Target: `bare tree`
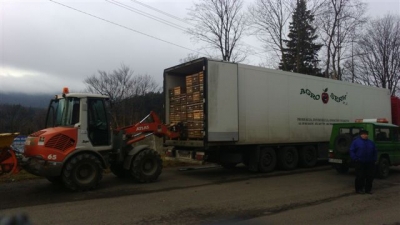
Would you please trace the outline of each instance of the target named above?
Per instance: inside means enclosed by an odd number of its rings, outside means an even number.
[[[246,57],[247,48],[240,44],[240,40],[242,39],[247,28],[247,19],[245,13],[242,12],[243,4],[243,0],[199,0],[199,2],[194,4],[193,8],[189,10],[189,20],[194,24],[194,28],[189,29],[187,32],[195,40],[201,41],[205,43],[209,49],[214,50],[220,53],[222,60],[227,61],[233,61],[238,62],[243,61]]]
[[[98,70],[99,76],[94,75],[87,78],[83,81],[86,85],[86,91],[92,93],[96,93],[109,96],[111,102],[114,103],[118,102],[125,98],[129,97],[129,89],[133,84],[132,75],[133,77],[133,71],[128,67],[122,64],[120,69],[115,70],[111,73],[104,71]]]
[[[284,46],[284,39],[286,39],[287,29],[287,24],[290,18],[294,8],[291,4],[294,1],[290,0],[257,0],[254,4],[249,7],[250,14],[252,15],[251,20],[254,31],[257,36],[265,45],[265,49],[272,49],[275,53],[278,58],[282,57]]]
[[[342,78],[342,60],[343,56],[350,47],[352,36],[359,26],[363,24],[366,20],[364,16],[366,11],[366,4],[358,0],[327,0],[323,6],[319,10],[320,12],[317,17],[316,22],[318,26],[320,35],[324,43],[326,49],[325,70],[325,77],[341,80]]]
[[[400,71],[400,16],[386,15],[385,17],[376,19],[370,22],[359,41],[357,51],[358,64],[356,67],[356,81],[365,84],[389,89],[394,96],[399,89]]]
[[[139,106],[132,105],[130,101],[133,97],[142,96],[150,92],[157,92],[161,90],[152,76],[148,75],[138,75],[134,76],[134,72],[128,67],[122,64],[120,68],[110,73],[103,71],[98,71],[99,76],[94,75],[85,79],[84,82],[86,85],[86,91],[105,95],[109,96],[113,121],[116,126],[122,125],[126,125],[131,122],[131,115]]]

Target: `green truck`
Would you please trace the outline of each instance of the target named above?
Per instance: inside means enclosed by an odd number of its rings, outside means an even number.
[[[370,119],[368,120],[357,120],[353,123],[338,123],[333,125],[332,130],[329,147],[329,161],[339,173],[344,173],[348,172],[349,168],[353,167],[349,152],[350,146],[352,142],[359,134],[360,130],[367,130],[369,133],[369,139],[375,142],[378,153],[377,169],[376,170],[378,178],[386,178],[389,176],[390,166],[400,165],[400,143],[399,128],[397,125],[391,124],[385,119]]]

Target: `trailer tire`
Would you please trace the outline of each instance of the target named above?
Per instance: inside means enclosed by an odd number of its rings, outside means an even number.
[[[390,168],[390,164],[389,160],[385,157],[381,157],[381,159],[379,161],[377,168],[377,177],[381,179],[387,179],[385,178],[389,177]]]
[[[100,160],[95,156],[91,154],[87,153],[83,153],[72,157],[66,164],[63,170],[62,177],[63,182],[66,187],[71,190],[75,191],[79,190],[80,191],[84,191],[93,189],[97,187],[99,183],[102,178],[102,166]]]
[[[157,180],[162,171],[162,161],[160,155],[155,151],[151,149],[147,148],[145,148],[145,149],[138,153],[135,158],[134,158],[132,163],[130,172],[133,179],[138,182],[143,183],[153,182]]]
[[[309,145],[301,148],[299,154],[299,162],[302,167],[309,168],[313,167],[316,165],[318,157],[317,155],[317,151],[315,147],[311,145]]]
[[[111,164],[110,167],[111,172],[116,176],[119,178],[125,178],[129,176],[129,171],[124,168],[122,164]]]
[[[298,152],[296,148],[292,146],[287,146],[277,152],[279,152],[278,155],[279,165],[281,169],[288,170],[292,170],[296,168],[298,164],[298,158],[299,160]]]
[[[337,136],[334,143],[335,143],[335,147],[338,152],[343,153],[348,153],[353,139],[354,138],[350,135],[352,134],[341,134]]]
[[[275,150],[272,148],[263,148],[261,149],[260,150],[260,156],[259,160],[258,167],[259,172],[265,173],[270,172],[274,170],[277,164],[277,158]]]

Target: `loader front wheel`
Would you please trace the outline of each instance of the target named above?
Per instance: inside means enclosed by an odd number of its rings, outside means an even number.
[[[102,178],[102,168],[100,160],[95,156],[89,153],[80,154],[75,156],[68,161],[63,170],[62,177],[63,182],[66,187],[71,190],[75,191],[79,190],[80,191],[84,191],[93,189],[97,187],[99,183]]]
[[[160,155],[155,151],[151,149],[146,148],[137,155],[133,160],[131,167],[131,171],[130,171],[132,176],[135,181],[142,183],[152,182],[157,180],[162,171],[162,161]]]

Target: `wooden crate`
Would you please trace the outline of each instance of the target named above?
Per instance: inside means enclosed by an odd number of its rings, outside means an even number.
[[[203,138],[203,131],[201,130],[188,130],[188,138],[199,138],[199,139]]]
[[[174,122],[178,122],[182,119],[180,119],[180,114],[178,113],[170,113],[169,117],[170,123]]]
[[[202,101],[204,97],[203,92],[197,91],[198,92],[194,92],[193,95],[193,101],[192,101],[193,103],[197,103]]]
[[[204,114],[203,110],[194,110],[193,113],[193,120],[203,120],[204,118]]]
[[[189,104],[200,103],[202,102],[204,97],[204,93],[201,91],[196,91],[198,92],[194,92],[191,94],[187,94],[187,103]]]
[[[193,111],[189,112],[188,110],[187,115],[187,120],[194,120],[194,115]]]
[[[170,98],[170,104],[180,104],[181,103],[181,99],[180,95],[176,95],[178,96],[174,96]]]
[[[181,112],[179,113],[180,115],[180,120],[182,121],[186,121],[187,119],[187,112]]]
[[[174,96],[177,96],[181,94],[185,93],[185,91],[184,87],[178,86],[173,88],[174,92]]]
[[[186,89],[187,92],[185,93],[189,94],[193,94],[193,87],[195,86],[187,86]]]
[[[199,74],[199,83],[200,85],[204,84],[204,74],[205,73],[201,72]]]
[[[204,88],[203,89],[203,85],[196,85],[192,86],[188,86],[187,89],[187,94],[192,94],[196,92],[202,92]]]
[[[187,128],[191,130],[203,130],[204,128],[204,122],[200,121],[191,121],[187,122]]]
[[[189,112],[193,112],[193,110],[203,110],[204,104],[202,103],[194,103],[196,104],[191,104],[186,106],[186,110]]]
[[[182,104],[181,106],[180,104],[180,112],[187,112],[187,105],[186,104]]]
[[[189,75],[185,77],[186,85],[186,87],[194,86],[195,85],[199,85],[200,83],[200,73],[194,73],[196,74]],[[203,74],[202,71],[201,74]]]
[[[180,97],[180,104],[183,104],[181,105],[187,104],[187,94],[181,94]]]

